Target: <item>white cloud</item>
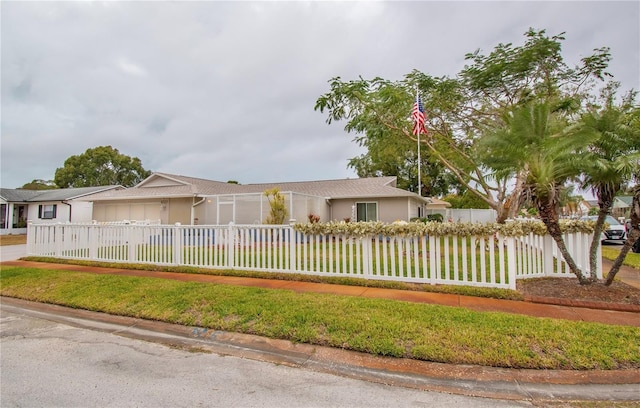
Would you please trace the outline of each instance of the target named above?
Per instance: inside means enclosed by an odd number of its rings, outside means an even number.
[[[128,74],[142,77],[147,76],[146,70],[136,64],[129,61],[125,58],[120,57],[116,64],[119,69]]]

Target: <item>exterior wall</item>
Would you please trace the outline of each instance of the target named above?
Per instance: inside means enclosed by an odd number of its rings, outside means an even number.
[[[59,223],[70,222],[71,212],[71,206],[67,204],[59,202],[38,202],[36,203],[30,203],[28,207],[28,221],[36,223]],[[51,219],[45,219],[39,218],[39,209],[41,205],[56,205],[56,217]]]
[[[192,206],[194,202],[193,198],[175,198],[173,199],[169,199],[168,212],[168,224],[180,223],[184,225],[191,225],[191,212]]]
[[[389,223],[400,220],[404,221],[408,221],[413,217],[417,216],[418,203],[405,197],[398,198],[384,198],[332,200],[331,207],[331,220],[337,221],[341,221],[347,218],[355,222],[355,211],[354,207],[356,203],[373,202],[377,203],[378,213],[378,221]]]
[[[25,206],[26,210],[23,215],[23,221],[41,224],[49,224],[66,223],[70,222],[77,223],[90,222],[92,219],[92,214],[93,206],[91,202],[77,201],[66,203],[60,201],[27,203],[8,203],[3,200],[0,204],[6,205],[3,215],[3,219],[7,219],[5,228],[0,229],[0,234],[6,235],[11,234],[26,234],[28,228],[19,226],[14,228],[18,220],[16,212],[19,206]],[[39,210],[41,205],[56,205],[56,218],[40,218],[40,212]]]
[[[238,224],[260,224],[266,221],[270,208],[267,198],[260,194],[239,194],[231,195],[212,196],[204,198],[183,198],[100,202],[93,203],[93,220],[100,222],[131,220],[160,220],[160,224],[174,224],[178,222],[184,225],[191,225],[192,215],[194,220],[193,224],[204,225],[225,225],[231,222]],[[284,192],[288,215],[285,224],[292,218],[297,222],[307,222],[310,214],[319,215],[321,223],[334,220],[355,219],[352,207],[357,203],[372,202],[377,204],[378,220],[389,223],[400,220],[407,221],[418,216],[419,201],[405,197],[395,198],[383,198],[332,200],[329,205],[324,198],[293,193]]]
[[[71,201],[71,222],[76,223],[81,223],[88,222],[92,221],[93,211],[93,203],[85,201]]]
[[[97,202],[93,203],[93,209],[91,219],[100,222],[118,221],[129,220],[151,220],[153,221],[160,220],[161,204],[158,198],[153,200],[127,201]]]
[[[238,224],[262,224],[270,213],[270,207],[267,197],[260,193],[250,194],[224,195],[207,197],[205,201],[195,207],[194,213],[199,225],[225,225],[231,222]],[[285,220],[286,225],[292,218],[298,222],[306,222],[310,214],[319,215],[322,222],[330,221],[329,208],[324,198],[288,192],[281,192],[284,196],[288,214]]]

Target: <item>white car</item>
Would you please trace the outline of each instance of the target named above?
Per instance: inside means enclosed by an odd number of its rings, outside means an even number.
[[[626,227],[622,224],[612,216],[608,215],[605,220],[605,223],[608,224],[608,228],[602,232],[601,237],[601,243],[609,241],[616,241],[623,245],[626,238]],[[597,221],[598,216],[589,216],[583,218],[594,221]]]

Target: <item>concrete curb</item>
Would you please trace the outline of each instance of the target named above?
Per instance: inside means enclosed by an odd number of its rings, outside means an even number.
[[[418,389],[481,397],[520,400],[544,401],[548,400],[613,401],[639,401],[640,370],[595,370],[587,371],[510,369],[463,365],[453,365],[406,359],[383,357],[327,347],[293,343],[283,340],[276,340],[252,335],[210,330],[198,327],[191,327],[101,313],[4,297],[0,297],[2,309],[73,326],[110,333],[121,336],[154,342],[198,352],[207,352],[285,365],[380,383]]]

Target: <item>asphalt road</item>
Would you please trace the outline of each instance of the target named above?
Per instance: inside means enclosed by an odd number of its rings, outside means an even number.
[[[155,343],[120,336],[116,334],[76,327],[32,316],[18,308],[4,306],[0,315],[0,406],[5,407],[214,407],[445,407],[515,407],[532,406],[528,403],[471,397],[396,387],[281,365],[227,356],[182,350]]]

